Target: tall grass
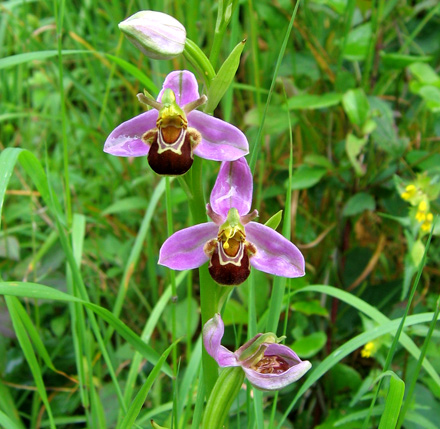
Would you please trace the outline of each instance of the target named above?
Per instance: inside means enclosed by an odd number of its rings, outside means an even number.
[[[254,270],[246,283],[229,291],[222,313],[226,328],[223,344],[233,351],[258,332],[275,331],[300,357],[312,361],[313,369],[301,380],[275,394],[259,391],[247,383],[232,404],[226,422],[228,428],[353,427],[436,427],[440,410],[440,381],[438,364],[439,224],[424,232],[416,219],[417,206],[400,197],[409,183],[417,183],[435,215],[439,212],[440,66],[440,7],[435,1],[415,2],[400,0],[368,2],[321,0],[239,1],[224,31],[214,32],[219,2],[173,1],[128,2],[8,0],[0,4],[0,352],[0,426],[8,428],[73,427],[149,427],[151,418],[162,427],[200,428],[207,396],[215,381],[202,368],[201,313],[209,295],[199,285],[209,285],[207,270],[175,273],[157,264],[159,248],[171,232],[207,220],[204,212],[185,193],[186,186],[196,190],[199,203],[210,194],[219,166],[215,161],[197,160],[185,179],[169,180],[154,175],[145,158],[128,159],[109,156],[102,151],[105,138],[118,124],[142,112],[135,95],[145,89],[156,97],[166,74],[179,68],[198,72],[183,55],[169,61],[150,61],[120,35],[117,24],[135,11],[150,8],[172,14],[186,26],[188,35],[215,64],[207,75],[217,72],[231,51],[246,38],[236,77],[213,113],[244,130],[252,149],[248,159],[254,174],[254,203],[264,224],[282,209],[281,232],[301,248],[306,260],[306,277],[286,281]],[[200,91],[206,90],[206,80],[199,79]],[[374,347],[368,358],[366,344]]]

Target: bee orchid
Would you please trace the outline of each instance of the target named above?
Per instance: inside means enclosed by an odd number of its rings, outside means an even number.
[[[305,272],[305,264],[303,256],[296,246],[280,234],[269,227],[252,221],[259,213],[255,210],[250,212],[252,200],[252,174],[245,158],[241,158],[235,161],[226,161],[221,164],[220,170],[210,197],[210,202],[207,206],[207,213],[212,221],[187,228],[176,232],[165,241],[160,250],[159,263],[175,270],[183,270],[196,268],[209,261],[209,271],[214,280],[221,285],[232,286],[241,284],[249,276],[251,267],[275,275],[292,278],[303,276]]]
[[[104,146],[104,152],[117,156],[128,157],[148,156],[149,165],[157,174],[173,176],[181,175],[187,172],[193,163],[193,155],[212,160],[221,161],[230,161],[235,160],[247,154],[249,150],[248,142],[244,134],[236,127],[226,122],[194,109],[206,102],[207,98],[199,96],[197,82],[194,75],[189,70],[171,72],[166,78],[157,100],[153,100],[142,94],[138,94],[138,98],[141,103],[154,107],[153,109],[143,113],[119,125],[108,137]]]

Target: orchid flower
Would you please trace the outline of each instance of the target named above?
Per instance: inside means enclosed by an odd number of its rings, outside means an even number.
[[[139,101],[155,108],[135,117],[119,125],[108,137],[104,146],[104,151],[113,155],[127,157],[148,156],[148,163],[154,171],[161,175],[181,175],[187,172],[193,163],[193,154],[206,159],[221,161],[230,161],[238,159],[248,153],[248,143],[244,134],[236,127],[226,122],[199,111],[194,110],[208,99],[204,96],[200,97],[198,92],[197,81],[191,72],[184,70],[170,73],[165,80],[157,101],[148,98],[143,94],[138,94]]]
[[[262,390],[278,390],[298,380],[311,368],[311,362],[302,360],[288,346],[277,343],[284,338],[277,338],[274,333],[258,334],[233,353],[220,344],[224,333],[224,324],[219,313],[207,321],[203,329],[203,340],[206,351],[215,359],[220,367],[241,366],[249,382],[255,387]]]
[[[165,241],[160,250],[159,263],[175,270],[183,270],[196,268],[209,261],[209,271],[214,280],[221,285],[240,285],[249,275],[251,266],[257,269],[272,274],[292,278],[305,275],[305,265],[303,255],[290,241],[269,227],[252,221],[259,213],[255,210],[250,213],[253,185],[251,171],[244,157],[232,162],[223,162],[210,197],[210,204],[207,204],[207,213],[212,221],[187,228],[176,232]]]

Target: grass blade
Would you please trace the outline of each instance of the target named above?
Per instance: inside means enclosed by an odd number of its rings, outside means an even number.
[[[388,394],[386,400],[384,413],[382,415],[379,426],[379,429],[394,429],[396,426],[400,411],[405,389],[405,384],[396,374],[391,371],[389,371],[383,375],[387,374],[391,376],[390,381],[390,385],[388,390]]]
[[[5,297],[8,308],[17,338],[19,342],[34,379],[39,395],[45,406],[50,422],[50,427],[55,429],[55,425],[49,401],[47,395],[46,390],[42,376],[41,369],[37,360],[32,346],[21,319],[17,312],[14,304],[14,300],[9,297]]]
[[[158,376],[162,366],[163,365],[171,350],[175,347],[178,342],[178,339],[166,349],[159,360],[155,365],[153,369],[149,375],[146,381],[136,396],[128,410],[126,415],[119,428],[131,428],[134,424],[137,417],[147,397],[152,385]]]

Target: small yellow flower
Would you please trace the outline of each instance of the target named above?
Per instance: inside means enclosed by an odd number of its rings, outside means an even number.
[[[426,216],[424,221],[421,226],[422,231],[426,232],[431,230],[433,218],[433,215],[430,211]]]
[[[371,341],[367,343],[366,343],[362,350],[361,351],[361,356],[364,358],[369,358],[373,355],[374,355],[377,350],[377,346],[375,342]]]
[[[429,209],[428,204],[425,200],[423,200],[419,203],[417,212],[415,216],[416,220],[420,223],[425,222],[428,213],[427,213]]]
[[[405,200],[409,200],[413,197],[414,197],[417,191],[417,188],[412,184],[406,186],[405,190],[401,195],[401,197]]]

